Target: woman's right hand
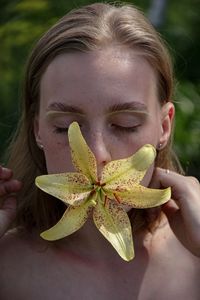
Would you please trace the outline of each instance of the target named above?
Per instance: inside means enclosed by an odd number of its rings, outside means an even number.
[[[16,193],[21,189],[22,185],[20,181],[13,179],[13,175],[12,170],[0,166],[0,236],[1,238],[4,234],[9,228],[15,217],[16,213]]]

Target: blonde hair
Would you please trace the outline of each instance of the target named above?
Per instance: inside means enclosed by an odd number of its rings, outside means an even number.
[[[158,85],[158,98],[161,105],[172,99],[173,87],[173,76],[171,60],[167,50],[162,40],[159,35],[150,23],[138,9],[130,5],[113,5],[101,3],[96,3],[72,11],[67,14],[54,25],[48,32],[43,35],[34,48],[30,56],[27,66],[27,70],[25,75],[24,94],[22,106],[22,113],[17,132],[10,146],[10,150],[9,167],[12,168],[16,177],[23,182],[23,189],[18,198],[18,207],[16,225],[21,226],[29,230],[35,228],[39,230],[52,225],[60,218],[64,211],[65,207],[62,202],[55,199],[45,194],[37,189],[34,182],[36,176],[47,173],[43,151],[38,148],[35,139],[33,127],[34,119],[37,114],[39,109],[40,93],[40,84],[41,78],[47,67],[56,56],[62,53],[77,51],[87,52],[102,48],[107,45],[112,44],[125,46],[131,49],[137,49],[144,58],[150,63],[157,75]],[[161,167],[179,171],[178,164],[174,163],[173,153],[171,149],[171,140],[163,150],[158,152],[156,165]]]

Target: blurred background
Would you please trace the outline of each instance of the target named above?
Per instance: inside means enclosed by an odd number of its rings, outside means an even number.
[[[168,43],[174,62],[176,81],[176,89],[174,97],[176,107],[175,142],[175,150],[187,174],[195,176],[200,179],[200,58],[200,0],[133,0],[128,2],[134,4],[143,10],[163,37]],[[27,57],[36,40],[53,24],[70,9],[87,4],[93,3],[98,1],[76,0],[69,1],[65,0],[13,0],[9,1],[5,0],[0,0],[0,157],[3,154],[7,146],[11,135],[15,129],[19,114],[19,104],[21,96],[21,86]]]

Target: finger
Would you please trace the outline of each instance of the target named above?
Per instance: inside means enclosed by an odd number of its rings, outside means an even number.
[[[166,215],[168,218],[169,220],[174,214],[175,213],[180,209],[179,208],[176,204],[175,201],[171,200],[166,203],[162,205],[162,210]]]
[[[21,188],[22,187],[22,183],[20,181],[16,180],[13,179],[13,180],[3,182],[1,183],[0,181],[0,197],[2,197],[6,195],[10,195],[9,194],[18,192]]]
[[[172,190],[172,198],[177,201],[181,200],[183,201],[188,199],[188,194],[189,194],[194,197],[199,191],[200,193],[200,186],[198,181],[196,178],[183,176],[175,172],[159,168],[156,168],[153,174],[150,186],[154,188],[165,188],[170,186]]]
[[[172,194],[172,200],[166,204],[162,206],[164,212],[168,219],[170,226],[175,234],[184,245],[189,249],[196,255],[199,255],[200,243],[200,236],[199,232],[200,228],[200,185],[197,179],[191,177],[183,176],[174,172],[170,171],[168,172],[163,169],[157,168],[154,173],[152,179],[151,185],[158,188],[163,187],[171,186]],[[174,206],[175,202],[178,206],[177,210]]]
[[[7,198],[2,207],[0,211],[0,237],[4,235],[4,233],[8,230],[12,223],[16,215],[16,199],[13,197],[9,197],[11,198]]]
[[[0,167],[0,180],[6,180],[10,179],[13,175],[13,174],[12,170],[8,169],[9,168],[5,168],[1,166]]]
[[[156,167],[153,173],[152,178],[152,179],[150,183],[150,187],[155,188],[161,188],[174,185],[174,179],[172,179],[172,175],[175,174],[177,175],[175,176],[182,176],[174,172],[167,169],[157,168]]]
[[[168,172],[164,169],[156,168],[152,178],[151,186],[158,188],[170,186],[172,191],[172,198],[176,203],[181,210],[185,221],[190,222],[192,222],[197,225],[199,224],[200,206],[200,201],[199,197],[200,193],[200,186],[198,181],[192,177],[186,177],[171,171]]]

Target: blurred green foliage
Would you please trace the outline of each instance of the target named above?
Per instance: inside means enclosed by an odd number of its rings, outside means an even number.
[[[177,86],[175,95],[176,111],[175,149],[187,173],[196,176],[200,179],[200,116],[200,78],[199,74],[200,64],[199,56],[200,50],[200,41],[199,36],[200,20],[199,16],[200,10],[200,0],[170,0],[167,4],[162,26],[159,29],[162,35],[170,46],[170,50],[174,59],[175,70],[177,81]],[[62,16],[71,9],[82,5],[96,2],[97,1],[77,0],[70,1],[62,0],[57,1],[51,0],[12,0],[12,1],[0,0],[0,63],[0,135],[1,139],[0,148],[1,155],[6,148],[9,137],[15,128],[19,114],[19,104],[21,96],[21,86],[24,72],[24,68],[28,54],[35,42],[58,18]],[[151,0],[126,1],[134,4],[144,10],[147,14],[152,4]]]

